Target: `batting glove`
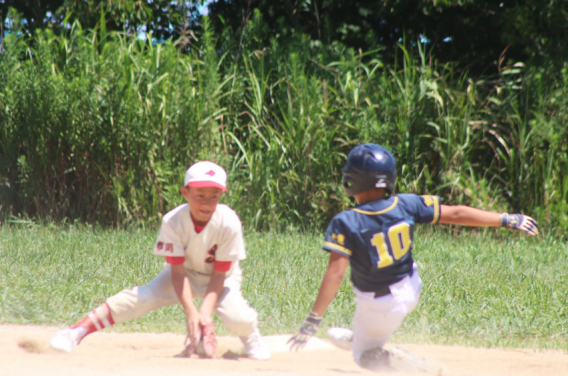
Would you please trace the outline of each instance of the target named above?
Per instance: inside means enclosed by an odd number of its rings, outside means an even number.
[[[304,322],[297,333],[287,341],[290,345],[290,350],[294,350],[298,351],[304,347],[309,339],[315,335],[322,320],[322,317],[318,315],[311,311],[308,318]]]
[[[502,213],[500,216],[501,223],[501,227],[506,227],[512,229],[519,230],[528,233],[529,235],[536,236],[539,234],[539,230],[537,221],[531,217],[521,214],[514,214]]]

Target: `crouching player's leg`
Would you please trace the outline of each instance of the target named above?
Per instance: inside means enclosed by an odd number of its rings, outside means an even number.
[[[258,328],[258,313],[251,307],[241,293],[242,274],[238,264],[230,276],[226,278],[223,293],[219,299],[216,310],[227,329],[239,337],[244,346],[247,356],[252,359],[259,360],[266,360],[270,359],[271,354],[269,349],[262,337]]]
[[[125,289],[107,299],[107,301],[96,308],[81,320],[69,328],[58,331],[52,338],[50,342],[50,346],[55,349],[67,352],[71,352],[82,340],[86,336],[92,333],[122,322],[140,317],[150,312],[179,302],[171,284],[171,274],[168,266],[162,272],[146,285],[129,289]]]

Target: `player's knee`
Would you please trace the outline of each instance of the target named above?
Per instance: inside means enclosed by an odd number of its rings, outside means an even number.
[[[364,351],[356,362],[360,367],[373,371],[383,371],[389,369],[390,367],[389,352],[382,348],[374,348]]]
[[[139,296],[139,287],[135,287],[131,289],[125,289],[114,295],[108,298],[106,302],[108,305],[115,323],[119,323],[131,318],[129,313],[133,311],[138,304]]]
[[[225,314],[220,314],[221,318],[228,330],[235,334],[239,336],[245,336],[251,333],[257,326],[257,312],[251,309],[241,310],[235,310]]]

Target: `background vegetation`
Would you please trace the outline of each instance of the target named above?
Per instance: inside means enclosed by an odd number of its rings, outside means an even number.
[[[468,233],[439,230],[419,230],[415,255],[420,265],[425,288],[419,308],[409,316],[394,340],[495,346],[567,349],[567,294],[568,166],[568,2],[552,0],[482,0],[288,1],[238,0],[226,1],[0,0],[0,322],[69,325],[122,288],[145,283],[160,270],[162,261],[148,253],[161,215],[183,201],[178,192],[186,168],[197,160],[211,159],[228,169],[230,193],[222,200],[236,209],[245,223],[249,258],[244,263],[245,295],[260,314],[262,331],[268,334],[294,331],[308,312],[327,262],[321,246],[321,229],[334,214],[352,204],[340,186],[341,170],[350,149],[361,142],[376,142],[391,149],[398,161],[397,192],[439,194],[447,204],[466,204],[497,211],[524,212],[539,219],[544,237],[533,239],[502,229]],[[180,307],[171,307],[119,326],[112,330],[184,331]],[[326,317],[324,326],[349,326],[354,300],[347,278]]]
[[[545,1],[488,2],[484,1],[361,2],[357,12],[341,8],[339,2],[295,2],[292,9],[282,10],[271,2],[218,1],[209,5],[210,17],[197,15],[197,3],[182,2],[40,1],[38,7],[5,0],[0,2],[5,29],[0,48],[0,216],[4,221],[19,217],[58,222],[134,226],[158,223],[161,215],[182,201],[178,191],[185,169],[196,160],[211,159],[229,171],[231,193],[223,199],[235,208],[248,226],[259,230],[293,228],[324,227],[331,216],[351,204],[339,185],[346,153],[359,142],[376,142],[391,149],[398,161],[398,192],[435,193],[451,204],[463,203],[494,210],[526,213],[535,216],[547,231],[563,236],[568,228],[568,147],[567,107],[568,73],[565,44],[560,43],[568,28],[565,2]],[[461,20],[463,28],[445,29],[453,18]],[[19,6],[19,12],[8,13],[8,5]]]
[[[568,350],[568,307],[567,303],[568,277],[565,266],[568,261],[567,245],[550,236],[537,239],[503,229],[491,229],[475,234],[442,232],[436,227],[420,227],[416,237],[414,256],[419,265],[423,286],[420,304],[406,319],[393,338],[393,342],[453,344],[492,347],[519,347]],[[161,270],[163,260],[150,254],[157,232],[143,230],[127,231],[75,226],[41,226],[22,223],[17,225],[0,227],[0,322],[18,324],[46,324],[63,327],[73,324],[112,295],[124,288],[147,283]],[[260,329],[265,334],[294,333],[311,308],[328,261],[328,255],[320,249],[323,236],[293,232],[251,232],[246,233],[248,257],[242,264],[244,276],[243,293],[251,305],[259,311]],[[183,309],[176,305],[112,327],[115,331],[185,332]],[[351,327],[354,298],[347,275],[338,294],[327,312],[318,335],[325,336],[326,329],[331,326]],[[217,320],[217,334],[228,335],[224,326]]]

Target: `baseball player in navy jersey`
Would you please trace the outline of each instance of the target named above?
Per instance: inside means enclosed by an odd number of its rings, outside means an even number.
[[[248,357],[260,360],[270,359],[270,352],[259,333],[257,325],[257,312],[248,305],[241,292],[242,273],[238,263],[246,257],[242,226],[239,216],[229,207],[218,202],[227,190],[227,175],[223,168],[209,161],[194,163],[187,171],[183,186],[180,190],[187,203],[177,207],[164,216],[156,243],[152,254],[165,258],[166,263],[162,272],[146,285],[123,290],[109,298],[80,321],[71,327],[57,332],[49,343],[52,348],[69,352],[87,335],[117,323],[136,318],[163,307],[180,303],[186,315],[187,337],[189,344],[183,352],[183,356],[191,356],[201,341],[206,356],[214,357],[216,343],[212,321],[212,315],[215,310],[228,330],[240,337],[244,345]],[[194,303],[195,298],[203,299],[199,311]]]
[[[361,367],[373,370],[381,370],[389,366],[389,353],[382,348],[408,314],[417,307],[421,281],[412,253],[414,229],[417,224],[440,223],[473,226],[506,227],[523,231],[531,235],[538,235],[538,224],[533,218],[520,214],[495,213],[461,205],[456,206],[442,205],[438,196],[407,194],[393,195],[396,177],[395,159],[387,149],[375,144],[363,144],[352,149],[342,170],[344,187],[347,193],[355,198],[357,205],[336,215],[329,224],[322,249],[330,253],[329,264],[311,312],[298,331],[289,341],[292,349],[300,349],[315,334],[324,314],[338,291],[348,264],[351,266],[351,279],[356,300],[356,308],[353,320],[353,331],[343,328],[331,328],[327,334],[333,342],[341,347],[352,348],[354,359]]]

